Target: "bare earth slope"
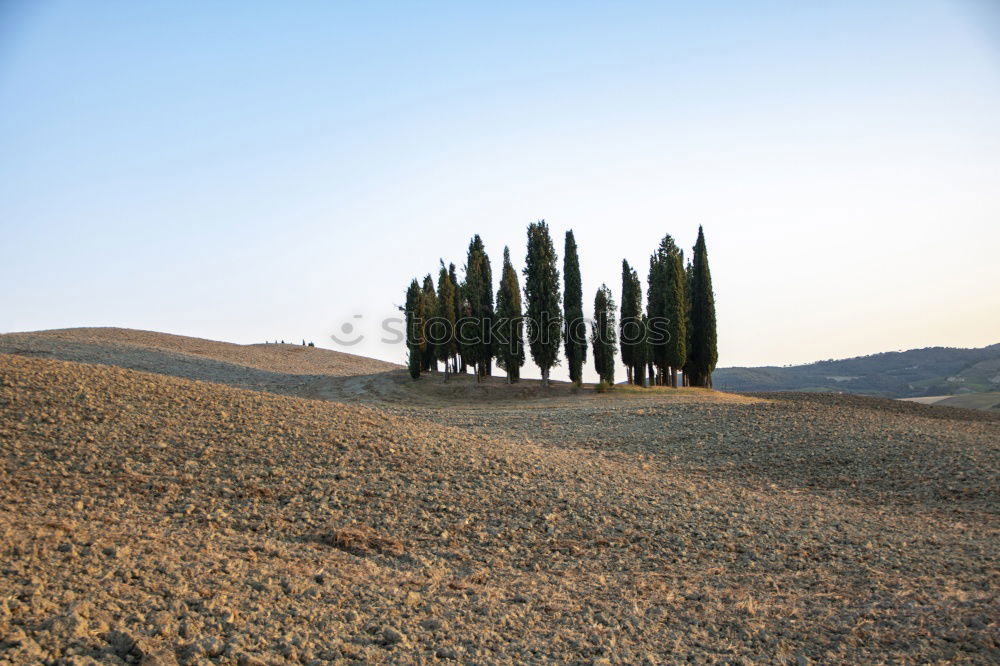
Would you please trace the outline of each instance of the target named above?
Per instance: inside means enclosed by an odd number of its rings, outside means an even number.
[[[0,351],[89,362],[101,362],[87,358],[62,358],[89,348],[95,355],[103,348],[105,361],[112,365],[118,365],[116,354],[129,347],[179,353],[271,372],[286,374],[319,374],[340,376],[366,374],[397,369],[399,365],[347,353],[293,344],[263,344],[241,345],[149,331],[115,328],[77,328],[0,335]]]
[[[965,412],[912,405],[893,411],[858,403],[784,397],[774,401],[694,392],[571,393],[564,386],[542,399],[529,386],[510,400],[484,402],[502,388],[461,378],[446,387],[437,376],[406,383],[398,371],[322,376],[299,389],[326,398],[342,395],[369,405],[305,399],[112,367],[0,353],[0,663],[308,663],[313,660],[378,663],[672,663],[751,663],[996,662],[1000,657],[997,544],[1000,539],[1000,418],[960,418]]]
[[[303,395],[317,381],[388,372],[399,369],[398,365],[355,355],[300,345],[282,344],[241,345],[147,331],[113,328],[79,328],[0,335],[0,352],[24,356],[103,364],[290,395]]]

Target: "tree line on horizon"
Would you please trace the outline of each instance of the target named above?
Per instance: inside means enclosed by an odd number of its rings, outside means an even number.
[[[616,305],[610,289],[604,284],[596,291],[588,342],[578,250],[572,230],[565,232],[561,287],[558,257],[545,220],[528,225],[523,292],[506,246],[503,253],[503,265],[498,289],[494,293],[491,264],[480,235],[474,235],[468,247],[463,280],[459,282],[455,264],[440,260],[436,283],[431,273],[410,282],[404,304],[409,373],[415,380],[424,372],[437,372],[442,363],[445,381],[454,373],[474,372],[478,379],[492,375],[493,360],[506,374],[508,383],[518,382],[527,350],[542,372],[542,385],[548,387],[551,368],[560,363],[560,350],[564,351],[572,383],[580,384],[589,349],[602,386],[614,385],[616,355],[620,352],[629,384],[641,385],[710,387],[718,356],[715,305],[704,233],[700,225],[692,259],[687,260],[671,236],[667,234],[650,257],[645,303],[639,274],[623,259],[620,316],[616,321]]]

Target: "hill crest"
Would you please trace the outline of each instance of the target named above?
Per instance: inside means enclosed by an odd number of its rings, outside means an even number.
[[[135,352],[161,352],[166,354],[199,357],[217,362],[283,374],[351,376],[400,369],[400,365],[349,353],[293,344],[277,344],[261,343],[245,345],[152,331],[109,327],[56,329],[0,335],[0,352],[64,360],[115,365],[159,372],[156,368],[142,367],[142,358],[135,358]]]

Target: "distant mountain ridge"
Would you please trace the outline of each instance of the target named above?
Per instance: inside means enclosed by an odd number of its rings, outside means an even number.
[[[733,391],[835,391],[895,398],[975,393],[1000,390],[1000,343],[985,347],[970,349],[939,347],[931,347],[900,352],[888,352],[839,360],[826,360],[804,365],[781,367],[775,366],[718,368],[713,375],[713,384],[717,389]]]

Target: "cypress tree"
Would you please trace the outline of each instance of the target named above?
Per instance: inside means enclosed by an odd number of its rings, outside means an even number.
[[[670,369],[670,386],[677,388],[677,371],[684,366],[687,358],[687,328],[686,279],[682,253],[675,247],[672,252],[667,255],[667,263],[665,267],[667,288],[665,309],[668,320],[667,326],[670,337],[666,347],[666,362]]]
[[[615,363],[615,358],[617,351],[615,313],[615,305],[610,290],[603,284],[596,294],[594,305],[594,318],[592,325],[591,338],[595,368],[601,380],[610,385],[614,385]]]
[[[431,321],[437,314],[438,306],[434,283],[431,274],[427,274],[424,278],[422,287],[423,323],[422,345],[423,371],[437,371],[436,351],[434,345],[430,340],[428,331]]]
[[[633,374],[633,382],[639,386],[644,386],[646,377],[646,368],[651,356],[651,351],[648,339],[648,317],[642,314],[639,318],[639,329],[638,338],[634,341],[633,354],[634,369]]]
[[[680,277],[683,272],[683,260],[679,249],[670,235],[666,235],[650,259],[649,288],[647,295],[647,308],[650,325],[650,342],[652,349],[652,361],[657,369],[657,385],[676,385],[676,372],[683,365],[687,354],[685,310],[686,292],[684,282]]]
[[[667,361],[667,345],[669,338],[666,296],[667,292],[667,253],[673,240],[667,235],[650,258],[647,295],[647,313],[649,324],[649,340],[651,355],[649,361],[656,369],[656,374],[650,377],[650,384],[662,384],[666,375]]]
[[[505,247],[502,275],[496,299],[496,329],[498,333],[493,346],[498,365],[507,372],[507,384],[518,381],[520,368],[525,362],[523,322],[520,289],[517,275],[510,261],[509,250]]]
[[[490,374],[493,353],[490,335],[490,329],[494,315],[494,307],[491,266],[480,236],[476,234],[470,242],[465,270],[466,276],[463,293],[465,307],[464,320],[461,329],[463,358],[476,368],[477,378]]]
[[[691,386],[691,377],[693,373],[693,368],[691,356],[691,351],[693,344],[693,340],[692,309],[691,305],[692,301],[693,285],[693,266],[690,258],[685,265],[685,279],[687,299],[686,316],[686,324],[688,357],[683,367],[683,382],[684,386]]]
[[[691,306],[692,342],[690,351],[692,371],[692,386],[712,387],[711,375],[715,368],[718,359],[717,342],[716,319],[713,291],[706,244],[702,227],[700,226],[694,250],[692,273]]]
[[[630,267],[626,259],[622,261],[622,293],[620,331],[619,340],[622,360],[626,368],[628,382],[633,383],[641,383],[635,379],[635,368],[637,364],[636,349],[641,333],[639,329],[641,325],[642,303],[641,284],[635,270]]]
[[[630,308],[633,302],[631,286],[631,269],[626,259],[622,261],[622,280],[620,324],[621,329],[619,333],[621,358],[626,370],[626,378],[629,383],[633,383],[633,369],[635,340],[629,333],[629,322],[633,321],[634,315]]]
[[[495,316],[494,297],[492,285],[492,272],[490,260],[483,246],[482,253],[483,260],[480,265],[480,281],[483,286],[483,292],[480,304],[480,310],[483,321],[483,347],[484,365],[483,372],[484,376],[490,376],[492,372],[493,351],[492,340],[490,333]]]
[[[564,289],[563,299],[565,351],[571,382],[578,383],[582,381],[582,367],[586,360],[587,346],[586,325],[583,312],[582,282],[576,243],[572,230],[566,231],[563,269]]]
[[[470,312],[464,296],[464,284],[458,281],[456,271],[455,263],[449,263],[448,275],[452,285],[452,289],[454,296],[455,328],[455,339],[453,371],[457,373],[459,369],[458,361],[461,360],[461,372],[465,374],[467,362],[458,339],[459,333],[457,329],[458,322]]]
[[[408,353],[408,365],[410,376],[414,379],[419,378],[423,363],[423,295],[421,287],[417,280],[413,279],[407,291],[405,306],[406,330]]]
[[[527,322],[529,345],[532,357],[542,372],[542,385],[548,388],[550,369],[558,363],[561,338],[562,318],[560,308],[559,274],[556,255],[547,224],[543,220],[529,225],[527,232],[527,256],[524,270],[525,282],[524,290],[527,307]]]
[[[476,305],[480,288],[478,265],[473,265],[474,261],[478,262],[478,255],[473,255],[472,245],[470,244],[469,256],[465,268],[465,279],[461,286],[461,306],[458,312],[457,332],[458,336],[458,346],[461,357],[462,372],[464,373],[467,364],[472,367],[478,382],[480,378],[479,365],[481,350],[479,335],[481,321],[476,315]]]
[[[448,272],[454,294],[455,310],[455,335],[452,359],[453,372],[459,372],[459,364],[461,351],[457,335],[457,325],[458,319],[462,317],[464,313],[468,311],[462,289],[462,284],[457,280],[456,267],[454,263],[450,263]],[[465,373],[465,363],[462,359],[462,372]]]
[[[645,346],[642,350],[642,361],[637,359],[634,365],[638,365],[644,362],[648,363],[651,356],[651,352],[648,348],[649,344],[648,320],[644,318],[643,307],[642,283],[634,267],[631,271],[631,289],[636,320],[640,325],[641,344]]]
[[[438,302],[438,312],[431,328],[437,359],[445,364],[445,381],[449,380],[449,371],[455,368],[454,359],[458,351],[455,333],[456,317],[455,304],[456,306],[455,284],[442,260],[439,273],[437,298]]]

